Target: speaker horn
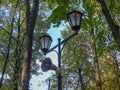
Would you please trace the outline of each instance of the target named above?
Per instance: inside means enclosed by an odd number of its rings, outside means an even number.
[[[48,70],[52,70],[56,71],[57,70],[57,66],[53,64],[50,58],[44,58],[46,59],[42,62],[41,66],[41,70],[44,72],[47,72]]]

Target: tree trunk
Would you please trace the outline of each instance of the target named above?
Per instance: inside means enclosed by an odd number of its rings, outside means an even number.
[[[97,55],[96,46],[94,39],[93,40],[94,34],[94,29],[92,29],[91,34],[92,39],[91,44],[92,49],[94,58],[94,62],[95,74],[96,86],[96,90],[102,90],[101,79],[100,75],[99,66]]]
[[[81,69],[78,69],[79,73],[79,77],[81,85],[82,90],[85,90],[83,82],[81,73]]]
[[[2,89],[2,84],[4,77],[5,71],[7,67],[7,62],[8,64],[10,54],[10,50],[12,39],[13,38],[12,35],[13,31],[14,21],[15,19],[14,18],[17,6],[18,6],[18,2],[17,1],[15,8],[15,9],[11,17],[12,17],[11,21],[12,19],[11,23],[10,32],[11,33],[7,32],[9,35],[8,45],[7,50],[6,56],[4,64],[2,73],[0,81],[0,90]],[[5,31],[6,31],[6,30],[5,29]]]
[[[4,77],[5,72],[9,58],[10,52],[10,47],[12,38],[13,28],[14,21],[14,17],[12,18],[11,27],[11,31],[9,37],[8,44],[7,51],[4,64],[2,73],[0,83],[0,90],[2,89],[2,84]]]
[[[17,63],[20,63],[17,58],[15,62],[14,73],[13,86],[13,90],[18,90],[19,81],[18,83],[18,81],[20,77],[19,76],[20,72],[19,74],[20,70],[20,65]]]
[[[39,0],[33,0],[33,6],[30,13],[30,9],[29,0],[26,0],[26,27],[25,42],[25,48],[24,57],[22,71],[22,83],[21,90],[29,90],[29,86],[30,76],[30,66],[31,62],[32,48],[33,34],[36,21],[37,15],[38,10]]]
[[[20,60],[20,56],[21,56],[21,48],[19,47],[21,43],[20,41],[20,16],[19,16],[19,19],[18,19],[18,31],[17,32],[18,34],[17,34],[17,37],[16,40],[15,40],[16,42],[15,43],[17,43],[15,44],[16,45],[16,48],[15,48],[15,56],[14,57],[15,58],[15,66],[14,66],[14,76],[13,76],[13,90],[18,90],[18,87],[20,82],[20,78],[22,78],[20,77],[20,72],[21,72],[21,60]],[[19,14],[20,15],[20,14]]]
[[[19,83],[21,76],[20,78],[21,67],[19,66],[21,66],[20,53],[21,53],[19,49],[19,47],[17,47],[15,51],[15,57],[16,59],[14,69],[13,83],[13,90],[20,90],[18,89],[19,85],[20,81]]]
[[[81,85],[81,89],[84,90],[85,90],[85,89],[82,77],[81,71],[80,67],[78,68],[79,80]],[[75,57],[76,55],[77,56],[77,54],[75,50],[76,50],[75,46],[73,52]],[[79,60],[77,60],[76,63],[76,65],[80,65]],[[77,57],[75,58],[77,58],[80,56]]]
[[[104,1],[105,0],[98,0],[99,4],[100,3],[102,10],[103,13],[106,19],[106,21],[107,21],[110,28],[112,32],[112,34],[116,42],[119,49],[120,51],[120,37],[119,26],[115,24],[112,18],[106,5]]]

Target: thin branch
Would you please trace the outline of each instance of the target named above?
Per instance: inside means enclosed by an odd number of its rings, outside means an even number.
[[[13,28],[14,22],[14,18],[17,7],[19,3],[18,4],[19,0],[18,0],[18,2],[16,4],[15,10],[14,10],[11,24],[11,31],[9,35],[11,35],[9,37],[8,50],[6,55],[6,59],[5,60],[2,74],[0,82],[0,89],[2,89],[2,84],[5,72],[7,65],[7,64],[9,57],[10,48],[12,37]]]
[[[99,4],[100,3],[102,10],[103,13],[110,28],[112,32],[112,36],[113,35],[116,42],[118,46],[118,47],[120,51],[120,34],[119,29],[120,27],[114,23],[114,22],[111,16],[106,4],[105,4],[104,0],[98,0]]]
[[[6,30],[6,29],[1,26],[0,27],[2,30],[3,30],[10,36],[11,33]],[[12,38],[16,41],[17,41],[15,37],[11,35]]]
[[[6,29],[1,26],[0,27],[0,28],[10,35],[10,31],[9,33]]]

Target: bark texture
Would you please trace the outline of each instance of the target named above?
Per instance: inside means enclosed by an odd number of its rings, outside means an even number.
[[[92,39],[91,40],[91,45],[93,53],[94,59],[94,64],[95,74],[96,86],[96,90],[102,90],[101,78],[100,75],[99,64],[97,56],[96,44],[94,38],[93,40],[94,34],[94,29],[92,29],[91,34]]]
[[[30,76],[30,66],[31,62],[32,50],[32,45],[33,37],[34,29],[36,21],[38,10],[39,0],[33,0],[33,5],[32,9],[30,9],[30,5],[29,0],[24,0],[26,1],[25,6],[26,4],[26,27],[25,42],[25,48],[24,57],[22,71],[22,81],[21,85],[22,83],[21,90],[29,90],[29,86]]]

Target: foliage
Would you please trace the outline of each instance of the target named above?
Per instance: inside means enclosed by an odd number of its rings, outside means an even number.
[[[74,90],[81,89],[81,86],[79,78],[79,73],[78,69],[80,69],[82,73],[83,81],[85,88],[85,90],[94,90],[95,88],[95,80],[93,59],[93,54],[91,53],[92,49],[91,48],[91,44],[92,40],[94,40],[96,44],[96,54],[98,61],[99,59],[99,63],[101,74],[102,86],[103,90],[110,90],[114,89],[119,90],[120,88],[120,78],[119,80],[120,72],[120,62],[118,52],[119,54],[118,48],[114,39],[112,35],[112,33],[108,24],[102,12],[102,8],[97,0],[44,0],[40,2],[38,15],[34,33],[33,44],[32,48],[33,50],[31,66],[31,75],[35,74],[40,75],[38,71],[40,66],[36,63],[36,59],[38,59],[40,55],[41,57],[41,53],[39,50],[39,38],[42,32],[47,32],[47,31],[51,24],[53,24],[58,27],[61,23],[62,20],[66,21],[66,19],[67,13],[75,9],[82,12],[83,16],[80,30],[79,35],[78,35],[65,44],[62,55],[62,67],[63,85],[63,89],[67,88],[68,89],[72,88]],[[0,76],[1,76],[6,58],[8,57],[8,60],[5,72],[4,82],[7,81],[7,82],[3,84],[3,90],[13,89],[14,87],[15,82],[17,82],[19,88],[21,84],[20,82],[21,78],[21,71],[23,59],[24,48],[25,42],[24,44],[25,32],[25,9],[24,0],[1,0],[0,3]],[[104,0],[106,4],[112,18],[116,25],[120,26],[120,4],[119,0]],[[67,36],[71,33],[70,28],[67,25],[66,28],[62,33],[64,39]],[[56,77],[54,78],[53,76],[52,90],[56,89],[57,84]],[[91,38],[90,34],[92,29],[94,29],[94,37]],[[15,81],[15,77],[20,77],[18,78]],[[30,0],[31,4],[31,8],[32,6],[32,1]],[[116,54],[112,54],[115,50]],[[16,74],[16,66],[18,71]]]
[[[120,61],[117,60],[116,51],[113,51],[113,53],[110,53],[106,51],[103,55],[100,60],[101,70],[102,76],[103,90],[114,90],[112,89],[117,90],[119,90],[120,86],[120,80],[119,75],[120,77],[119,63]]]
[[[1,10],[0,19],[0,59],[0,76],[2,75],[4,65],[6,68],[5,71],[4,76],[8,76],[5,78],[3,78],[3,82],[7,79],[7,84],[5,84],[3,83],[2,89],[5,90],[11,89],[12,90],[15,88],[15,84],[17,84],[17,89],[19,89],[21,84],[21,73],[23,58],[24,48],[25,42],[24,44],[25,34],[25,20],[26,22],[25,15],[25,7],[23,1],[23,0],[10,0],[6,1],[1,1],[0,12]],[[47,24],[45,20],[43,20],[45,16],[45,14],[43,18],[43,16],[38,16],[36,27],[35,29],[36,29],[34,33],[35,33],[33,41],[33,52],[31,66],[31,75],[39,75],[40,73],[36,71],[38,71],[40,66],[36,63],[36,59],[40,58],[37,56],[41,54],[38,50],[39,50],[39,42],[38,38],[40,37],[40,34],[49,28],[49,24],[47,25],[45,29],[44,28],[45,25]],[[41,23],[45,23],[40,27],[39,28],[39,24],[41,24]],[[5,66],[5,62],[7,59],[7,63],[6,66]],[[43,14],[45,13],[41,10],[43,13]],[[9,56],[8,58],[8,54],[9,52]],[[39,15],[41,14],[40,12]],[[10,39],[11,37],[11,41]],[[39,18],[40,17],[42,18]]]
[[[100,71],[102,71],[105,69],[108,71],[111,70],[108,65],[107,62],[104,63],[106,67],[104,69],[102,68],[101,68],[103,64],[101,64],[101,59],[104,54],[106,55],[106,52],[109,53],[113,52],[113,50],[118,50],[117,46],[115,42],[109,27],[102,12],[101,6],[100,5],[98,1],[94,0],[87,0],[83,1],[81,0],[78,5],[78,3],[71,3],[71,5],[75,5],[73,4],[80,6],[80,7],[73,8],[75,6],[69,7],[70,3],[72,0],[67,4],[68,6],[65,10],[68,10],[65,12],[68,12],[73,9],[81,10],[83,14],[83,18],[81,27],[81,31],[80,34],[83,33],[89,38],[89,40],[84,42],[87,44],[90,49],[92,40],[94,40],[96,45],[96,54],[97,58],[99,61]],[[90,60],[90,64],[88,65],[87,64],[89,63],[87,62],[79,62],[83,64],[84,65],[91,66],[89,68],[91,67],[92,72],[88,69],[81,69],[84,74],[85,71],[87,75],[90,74],[90,76],[86,76],[90,78],[90,82],[86,84],[84,83],[86,87],[84,88],[90,90],[91,87],[93,90],[95,89],[95,82],[94,78],[95,78],[93,69],[94,69],[93,65],[93,61],[94,57],[92,53],[88,53],[93,57],[86,56],[87,52],[92,51],[91,49],[86,50],[84,54],[83,50],[80,48],[84,47],[77,43],[80,41],[81,43],[82,41],[80,36],[78,39],[78,41],[74,38],[72,42],[65,45],[67,46],[64,49],[62,61],[62,73],[64,78],[63,83],[63,88],[72,88],[75,90],[77,84],[75,83],[79,82],[77,75],[78,73],[76,69],[77,67],[75,60],[78,60],[76,59],[80,58],[80,61],[82,61],[82,57],[84,61],[85,59]],[[110,1],[105,1],[106,4],[115,23],[119,25],[119,10],[118,8],[120,5],[119,1],[116,1],[113,5],[112,1],[113,2],[112,0]],[[56,0],[56,2],[58,6],[53,7],[53,12],[49,19],[50,21],[54,23],[59,25],[62,19],[63,20],[67,20],[63,17],[65,16],[59,18],[59,24],[58,22],[58,18],[56,21],[57,12],[59,13],[59,11],[62,12],[62,10],[64,7],[60,9],[59,7],[62,5],[58,4],[58,1]],[[112,85],[111,87],[108,86],[112,84],[113,83],[108,81],[110,80],[107,80],[105,84],[104,81],[102,81],[102,86],[104,90],[108,90],[111,89]],[[108,78],[103,76],[106,75],[107,72],[101,72],[101,76],[102,80],[104,79],[102,78]],[[94,37],[91,37],[90,34],[92,29],[94,29]],[[63,31],[63,37],[67,36],[68,35],[66,31]],[[71,51],[76,51],[77,55],[73,56],[75,54]],[[76,45],[78,46],[76,47],[81,49],[77,49],[73,46]],[[79,64],[77,63],[80,68],[82,68],[81,64]],[[119,84],[116,89],[120,90],[119,89]],[[104,87],[107,83],[108,87]],[[51,17],[52,18],[56,19],[52,21]],[[113,82],[115,82],[115,78],[112,79],[114,79]],[[115,87],[117,87],[113,85],[113,89]],[[82,55],[86,57],[84,58],[82,56]],[[119,63],[119,61],[117,60],[118,62],[116,63]],[[64,11],[63,10],[63,15],[64,13]],[[56,14],[53,13],[56,12]],[[108,59],[109,58],[105,59],[108,60]],[[114,74],[109,74],[112,75]],[[62,1],[61,3],[63,3]],[[54,16],[55,14],[56,16]],[[119,57],[118,55],[117,57]],[[78,58],[75,58],[76,57]],[[118,69],[119,71],[119,68]],[[118,81],[119,83],[119,80]]]
[[[93,80],[93,66],[91,61],[90,60],[91,56],[90,53],[89,42],[89,38],[85,36],[89,35],[87,34],[89,33],[85,33],[81,31],[80,31],[79,35],[78,35],[66,43],[66,44],[63,50],[63,56],[62,60],[63,64],[63,72],[62,72],[64,77],[70,82],[64,82],[69,84],[66,86],[68,87],[64,86],[69,89],[70,88],[72,88],[76,90],[81,88],[80,82],[83,82],[84,83],[84,87],[89,90],[93,88],[95,88],[90,85],[90,81]],[[62,32],[63,36],[64,37],[69,35],[70,33],[69,29],[65,29],[67,30]],[[79,81],[81,80],[78,78],[80,78],[78,70],[80,69],[81,70],[83,81]],[[69,86],[69,85],[73,85],[74,86]]]

